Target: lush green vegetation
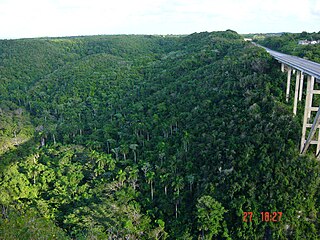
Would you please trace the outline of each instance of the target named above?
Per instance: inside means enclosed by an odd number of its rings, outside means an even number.
[[[290,105],[284,104],[284,76],[266,51],[246,42],[235,32],[229,30],[224,32],[200,33],[182,37],[138,36],[105,36],[16,40],[0,41],[0,205],[1,209],[0,228],[0,239],[238,239],[316,239],[320,235],[319,208],[319,165],[313,156],[299,156],[300,119],[292,117]],[[281,222],[261,221],[261,211],[283,212]],[[254,212],[252,222],[243,222],[243,212]]]
[[[299,44],[299,41],[307,40],[308,41],[316,41],[320,40],[320,32],[316,33],[311,33],[303,32],[301,33],[285,33],[279,36],[269,36],[263,39],[258,41],[260,44],[270,48],[274,50],[289,54],[295,55],[301,57],[320,63],[320,43],[314,44],[303,45]]]

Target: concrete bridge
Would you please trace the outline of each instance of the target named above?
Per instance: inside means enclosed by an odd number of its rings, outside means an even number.
[[[320,94],[320,87],[316,85],[320,82],[320,64],[301,58],[277,52],[264,47],[263,48],[273,57],[281,63],[281,71],[283,72],[287,71],[286,101],[288,102],[289,98],[292,74],[293,76],[295,73],[295,90],[294,97],[293,114],[296,115],[297,111],[297,107],[298,101],[302,100],[304,84],[305,77],[307,82],[306,86],[305,103],[303,122],[300,151],[301,154],[305,154],[307,151],[310,145],[316,145],[316,155],[318,159],[320,156],[320,110],[319,105],[313,106],[313,98],[315,94]],[[307,132],[308,134],[307,139],[306,136]]]

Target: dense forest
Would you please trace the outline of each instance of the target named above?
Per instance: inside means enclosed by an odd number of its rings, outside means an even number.
[[[284,101],[285,74],[265,50],[245,41],[234,31],[229,30],[222,32],[195,33],[187,36],[168,36],[132,35],[0,40],[0,239],[256,239],[320,239],[320,170],[318,161],[312,155],[300,156],[298,152],[302,118],[292,116],[291,104]],[[276,218],[266,217],[266,213],[277,213]],[[252,211],[251,219],[244,216]]]

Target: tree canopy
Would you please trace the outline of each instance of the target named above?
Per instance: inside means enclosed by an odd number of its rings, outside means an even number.
[[[7,40],[0,40],[0,239],[54,239],[317,239],[320,234],[319,215],[319,179],[320,173],[319,164],[313,155],[300,156],[298,151],[301,125],[300,118],[292,116],[290,104],[285,103],[285,79],[276,63],[264,50],[244,41],[242,37],[232,30],[220,32],[205,32],[182,36],[127,35]],[[266,221],[261,219],[261,212],[282,212],[281,221]],[[246,212],[253,212],[252,221],[242,221]]]

